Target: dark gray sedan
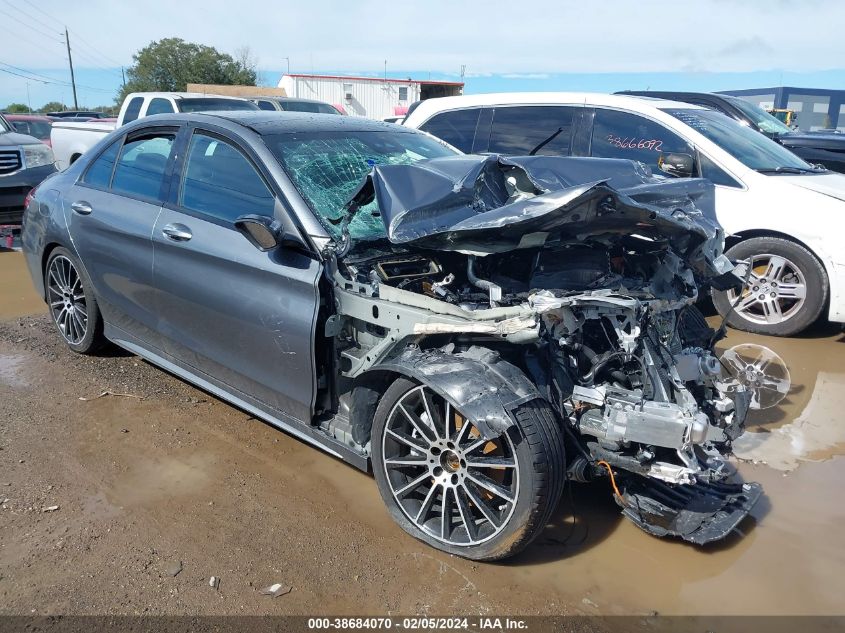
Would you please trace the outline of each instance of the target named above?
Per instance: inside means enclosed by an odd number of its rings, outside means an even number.
[[[723,233],[713,218],[713,186],[697,179],[662,181],[631,161],[540,157],[466,156],[422,132],[357,118],[262,112],[151,116],[119,128],[66,170],[42,182],[26,208],[22,241],[36,289],[44,296],[60,337],[76,352],[93,353],[109,340],[284,430],[363,469],[371,468],[391,516],[410,534],[444,551],[479,560],[503,559],[524,547],[546,526],[567,479],[584,482],[607,476],[624,515],[648,532],[701,544],[727,535],[762,494],[758,485],[737,482],[720,457],[742,431],[746,414],[760,393],[721,374],[712,347],[724,332],[711,330],[694,306],[700,287],[728,288],[741,283],[722,253]]]

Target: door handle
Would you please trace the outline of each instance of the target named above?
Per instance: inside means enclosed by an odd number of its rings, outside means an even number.
[[[185,225],[177,223],[165,225],[162,229],[162,234],[169,239],[176,241],[189,241],[192,237],[192,233]]]
[[[71,204],[71,209],[76,213],[82,215],[86,215],[90,214],[93,210],[91,206],[88,202],[84,201],[76,201]]]

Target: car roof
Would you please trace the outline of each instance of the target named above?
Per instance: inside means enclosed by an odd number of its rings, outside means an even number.
[[[171,91],[155,92],[134,92],[127,95],[126,99],[139,96],[144,97],[170,97],[175,99],[216,98],[220,98],[244,101],[249,99],[242,97],[227,95],[221,95],[208,93],[186,92],[169,92]]]
[[[251,96],[246,98],[256,100],[265,100],[283,102],[291,102],[314,103],[327,105],[331,105],[326,102],[314,99],[294,97],[272,96],[257,96]]]
[[[687,98],[717,99],[719,100],[730,99],[729,95],[707,92],[685,91],[659,90],[652,90],[640,91],[632,90],[630,91],[620,91],[613,94],[621,96],[652,97],[653,98],[682,101]]]
[[[215,111],[200,113],[181,113],[156,115],[139,119],[134,127],[143,127],[143,122],[151,123],[157,120],[180,121],[205,121],[224,120],[250,129],[261,135],[283,133],[331,131],[387,131],[413,134],[414,130],[399,127],[393,124],[361,117],[349,116],[328,117],[322,114],[278,111],[245,110],[243,111]]]
[[[618,107],[641,111],[651,108],[701,108],[696,105],[675,101],[627,95],[578,92],[517,92],[515,93],[493,93],[434,98],[422,101],[418,107],[408,114],[408,119],[427,118],[436,112],[461,109],[471,107],[505,105],[582,105]]]
[[[8,120],[45,121],[51,122],[52,120],[48,117],[44,115],[32,114],[5,114],[4,112],[3,116]]]

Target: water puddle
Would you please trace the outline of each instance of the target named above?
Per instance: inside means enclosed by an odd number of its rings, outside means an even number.
[[[734,443],[734,453],[740,459],[761,461],[776,469],[788,471],[797,467],[801,461],[816,461],[828,459],[838,454],[842,454],[845,447],[845,423],[841,414],[845,409],[845,374],[820,372],[812,389],[810,400],[799,415],[793,420],[770,430],[748,431]]]
[[[105,520],[113,518],[117,516],[121,513],[121,509],[109,501],[105,493],[101,491],[94,495],[88,496],[82,500],[82,508],[84,512],[88,517],[98,519]]]
[[[44,300],[35,292],[32,280],[26,265],[24,256],[21,252],[5,251],[0,253],[0,295],[3,299],[0,303],[0,320],[10,319],[27,315],[46,312],[46,306]]]
[[[138,457],[136,462],[109,487],[105,494],[106,500],[117,507],[146,505],[158,502],[195,495],[205,488],[212,481],[211,464],[211,457],[207,455],[193,455],[185,459],[159,458],[153,459]]]
[[[719,344],[720,352],[737,345],[749,343],[768,347],[783,359],[791,377],[791,387],[784,400],[772,408],[750,412],[747,423],[747,432],[734,443],[734,453],[739,459],[760,462],[780,471],[792,471],[805,461],[823,461],[845,453],[845,421],[840,413],[845,410],[845,376],[842,356],[845,352],[845,335],[837,325],[828,325],[816,328],[801,338],[781,338],[760,336],[729,330],[729,337]]]
[[[19,388],[27,386],[28,382],[23,375],[22,369],[25,359],[24,355],[6,355],[0,354],[0,384],[15,388]]]

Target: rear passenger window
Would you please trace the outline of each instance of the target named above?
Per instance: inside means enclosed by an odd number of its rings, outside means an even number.
[[[494,153],[517,155],[525,155],[555,134],[554,138],[537,151],[537,155],[568,156],[570,151],[574,108],[561,106],[513,106],[511,107],[497,107],[494,113],[488,151]]]
[[[187,164],[181,192],[180,202],[183,207],[206,214],[220,220],[232,222],[238,217],[245,214],[273,215],[275,200],[273,195],[250,161],[235,147],[219,139],[196,132],[191,141],[187,156]]]
[[[447,142],[465,153],[469,153],[472,149],[476,128],[481,108],[472,108],[441,113],[424,122],[420,129],[433,135]]]
[[[115,162],[122,143],[122,138],[112,143],[88,168],[82,180],[85,183],[94,187],[105,189],[109,187]]]
[[[658,160],[661,154],[682,153],[694,156],[694,150],[685,140],[662,125],[638,115],[607,109],[596,109],[591,145],[591,153],[592,157],[629,159],[644,163],[656,174],[663,174],[658,165]]]
[[[153,98],[147,110],[147,116],[151,116],[156,114],[169,113],[174,113],[175,109],[169,100],[162,98]]]
[[[166,166],[175,137],[173,133],[165,133],[133,138],[125,143],[116,167],[112,181],[112,190],[146,199],[155,200],[161,200],[161,190]]]
[[[125,112],[123,122],[125,124],[133,121],[137,119],[143,103],[143,97],[134,97],[129,103]]]
[[[256,102],[259,109],[264,110],[273,111],[276,109],[271,101],[264,100],[260,100]]]

